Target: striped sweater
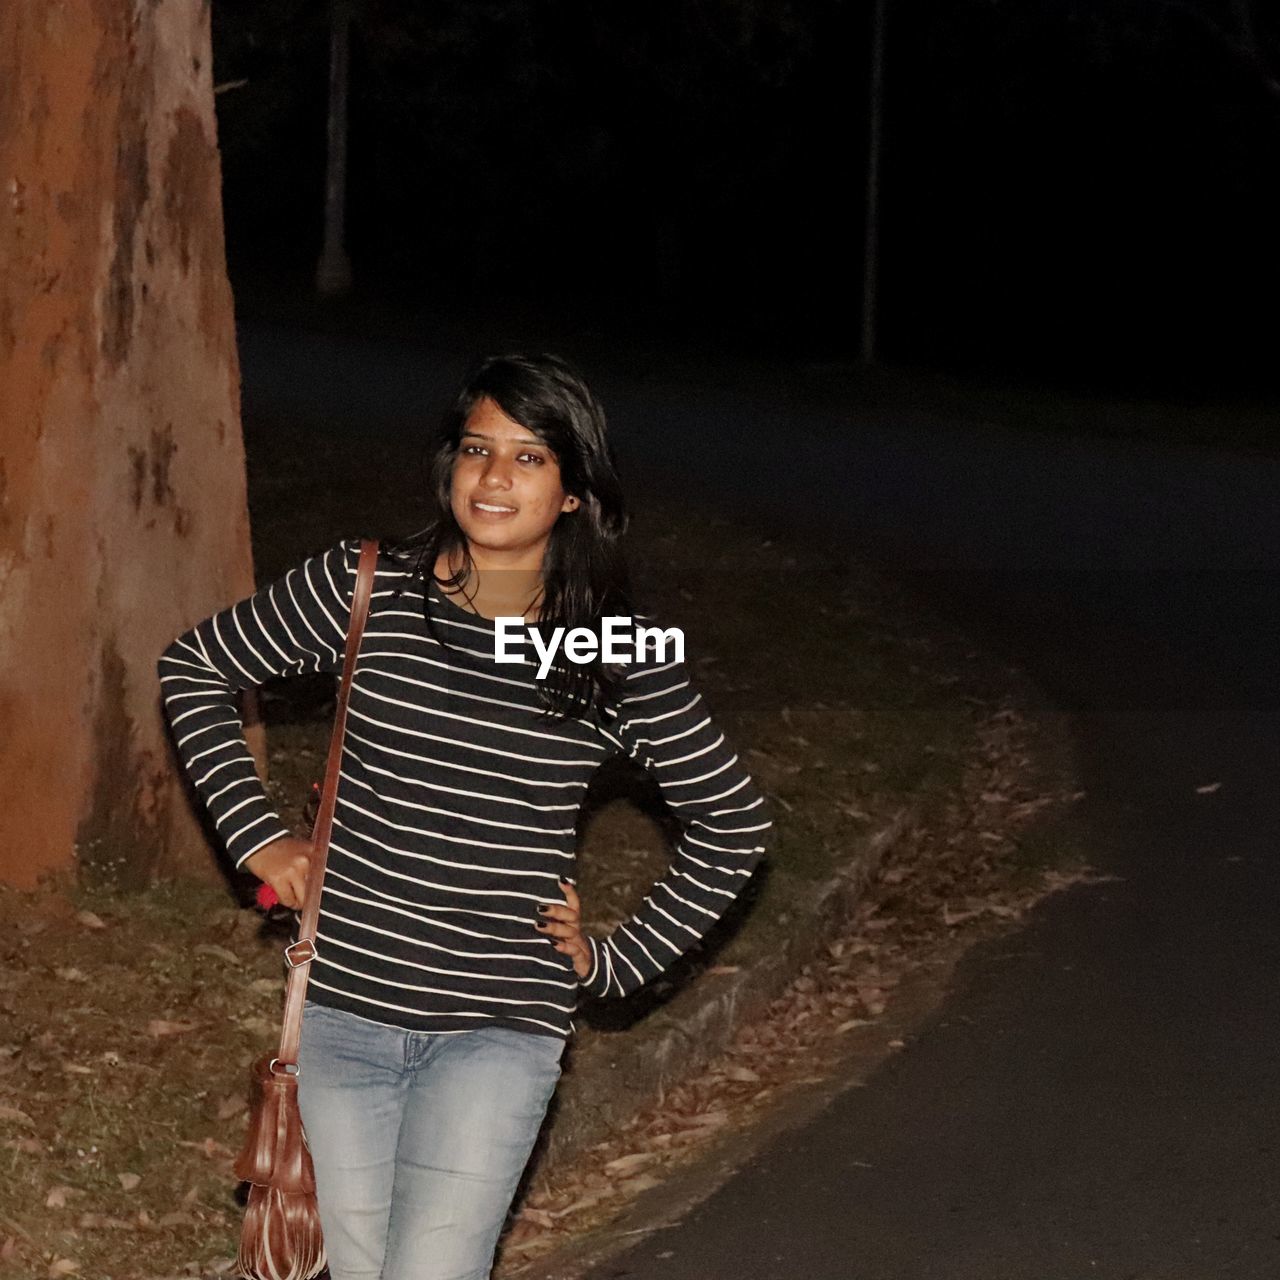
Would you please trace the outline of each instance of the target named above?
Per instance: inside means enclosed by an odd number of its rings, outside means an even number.
[[[494,625],[429,589],[436,639],[424,621],[423,578],[384,556],[379,562],[367,627],[353,680],[333,831],[308,990],[309,999],[382,1023],[421,1031],[458,1033],[490,1021],[541,1034],[567,1036],[579,986],[596,995],[626,995],[660,973],[702,936],[747,884],[769,824],[759,794],[707,714],[682,665],[650,659],[628,666],[621,702],[599,725],[580,718],[553,722],[540,714],[535,658],[515,666],[494,661]],[[179,753],[236,865],[289,830],[272,810],[245,742],[235,691],[288,674],[340,671],[359,548],[350,541],[310,560],[268,588],[201,623],[169,646],[159,663],[164,701]],[[557,880],[575,881],[575,819],[591,778],[603,759],[619,749],[651,771],[682,828],[670,867],[634,914],[603,941],[592,940],[593,968],[580,984],[570,961],[535,930],[538,904],[561,900]]]

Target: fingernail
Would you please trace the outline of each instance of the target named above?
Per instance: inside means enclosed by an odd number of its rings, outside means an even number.
[[[540,905],[537,909],[540,914],[547,914],[551,908],[548,905]]]

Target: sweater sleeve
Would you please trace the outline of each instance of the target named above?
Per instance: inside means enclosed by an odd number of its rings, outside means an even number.
[[[640,909],[605,940],[590,939],[594,963],[581,985],[594,995],[625,996],[667,969],[673,961],[703,937],[745,887],[764,850],[764,838],[771,824],[761,795],[711,719],[698,693],[692,687],[684,663],[674,662],[630,671],[614,734],[624,751],[654,775],[665,801],[680,821],[681,830],[669,869],[647,895]]]
[[[181,761],[208,810],[235,866],[275,839],[290,833],[269,802],[246,742],[236,692],[278,676],[337,671],[341,669],[358,557],[358,544],[344,542],[323,555],[312,558],[269,587],[206,620],[175,640],[158,660],[162,699]]]

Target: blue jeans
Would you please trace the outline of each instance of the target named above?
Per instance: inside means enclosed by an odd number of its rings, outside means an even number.
[[[405,1031],[307,1001],[299,1055],[299,1105],[316,1172],[318,1204],[332,1280],[487,1280],[500,1230],[559,1076],[564,1041],[491,1025],[455,1035]]]

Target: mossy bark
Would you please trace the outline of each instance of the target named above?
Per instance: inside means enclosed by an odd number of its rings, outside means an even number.
[[[216,865],[174,772],[158,705],[155,660],[172,636],[252,587],[232,299],[226,273],[211,72],[208,5],[196,0],[66,0],[14,0],[0,8],[0,385],[0,723],[6,749],[0,769],[0,880],[28,886],[44,873],[91,865],[129,884],[180,872],[214,875]]]

